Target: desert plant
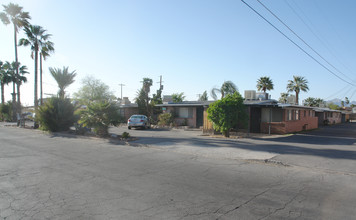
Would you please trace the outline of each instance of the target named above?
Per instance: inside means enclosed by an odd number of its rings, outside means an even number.
[[[79,119],[74,113],[76,109],[74,105],[71,103],[70,99],[63,99],[56,97],[52,97],[43,104],[45,105],[40,106],[36,118],[39,121],[41,129],[53,132],[61,131],[65,131],[69,130],[72,125]]]
[[[174,118],[173,114],[169,113],[162,113],[164,114],[160,114],[158,118],[159,122],[158,120],[158,125],[163,126],[168,126],[172,124],[174,119]]]
[[[123,132],[121,136],[122,139],[126,139],[130,138],[130,134],[127,132]]]
[[[109,125],[118,126],[121,120],[121,115],[120,115],[118,106],[112,103],[105,101],[103,102],[93,102],[88,104],[87,109],[81,111],[81,117],[79,121],[79,123],[83,125],[84,126],[93,128],[95,133],[100,136],[107,136],[108,134]]]

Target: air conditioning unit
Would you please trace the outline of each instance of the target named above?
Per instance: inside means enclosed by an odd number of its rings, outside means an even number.
[[[256,91],[254,90],[245,90],[245,99],[248,100],[255,100],[256,98]]]
[[[296,104],[296,97],[293,95],[291,95],[287,97],[287,103],[292,104]]]
[[[256,98],[260,100],[268,100],[269,96],[269,94],[267,93],[262,93],[264,92],[260,93],[256,93]]]

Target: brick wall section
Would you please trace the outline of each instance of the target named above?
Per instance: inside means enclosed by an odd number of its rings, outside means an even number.
[[[283,121],[281,122],[263,123],[261,123],[261,133],[269,133],[269,124],[271,125],[270,130],[271,128],[271,134],[284,134],[297,132],[305,130],[309,130],[318,128],[318,118],[312,115],[310,117],[308,114],[304,115],[304,110],[299,110],[300,119],[298,120],[288,120],[287,109],[284,109],[283,114]]]

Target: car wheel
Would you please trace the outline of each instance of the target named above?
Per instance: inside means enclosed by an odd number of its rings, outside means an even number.
[[[131,127],[129,125],[128,129],[131,130]]]

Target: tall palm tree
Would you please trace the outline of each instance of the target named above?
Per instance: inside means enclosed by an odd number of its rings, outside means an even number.
[[[7,64],[8,62],[4,64],[1,60],[0,63],[0,75],[1,91],[1,104],[3,104],[5,103],[4,92],[4,86],[11,82],[10,76],[9,76],[8,72],[8,68],[10,68],[10,64]]]
[[[47,41],[46,40],[42,46],[41,44],[40,57],[40,103],[42,106],[43,102],[43,92],[42,73],[42,60],[46,60],[47,57],[51,55],[49,54],[54,52],[54,43],[48,40]]]
[[[70,72],[68,70],[69,67],[63,67],[63,70],[58,68],[51,68],[50,66],[49,70],[51,74],[56,81],[58,85],[59,89],[58,94],[61,99],[64,99],[65,97],[65,89],[71,84],[75,81],[74,79],[76,75],[76,71]]]
[[[283,93],[279,94],[281,95],[279,99],[279,102],[282,103],[287,103],[288,99],[289,93]]]
[[[19,44],[21,46],[31,46],[31,57],[34,58],[35,69],[34,80],[34,103],[35,111],[37,111],[38,107],[38,55],[40,50],[51,35],[50,34],[46,34],[46,30],[41,27],[42,26],[33,25],[29,25],[24,28],[27,38],[24,38],[20,39]]]
[[[207,91],[204,91],[202,95],[200,95],[198,101],[208,101],[208,96]]]
[[[29,14],[29,12],[24,12],[22,7],[17,4],[10,3],[7,5],[3,5],[4,9],[4,12],[0,13],[0,18],[2,22],[6,25],[12,23],[14,27],[14,36],[15,56],[15,62],[18,63],[17,41],[17,34],[20,28],[28,26],[29,24],[28,20],[32,19],[31,18]],[[17,68],[16,70],[16,74],[18,74],[19,70]]]
[[[235,84],[231,81],[225,81],[222,85],[220,89],[214,88],[211,91],[211,95],[215,101],[216,99],[217,101],[217,97],[216,93],[220,93],[221,94],[221,98],[223,98],[227,95],[229,94],[233,94],[238,91],[238,90]]]
[[[293,76],[293,80],[289,80],[287,86],[288,93],[289,92],[295,92],[296,94],[296,103],[298,106],[299,102],[299,95],[300,91],[302,91],[307,92],[309,89],[308,85],[308,81],[303,77],[299,76]]]
[[[150,87],[152,86],[153,82],[153,80],[149,78],[143,78],[143,89],[145,93],[146,97],[146,110],[148,115],[150,115],[150,111],[149,100]]]
[[[259,92],[260,91],[264,91],[262,92],[266,93],[266,90],[272,90],[274,89],[274,85],[272,81],[269,77],[265,76],[266,77],[260,77],[257,81],[257,86],[256,86]]]
[[[27,67],[24,65],[21,66],[19,62],[18,64],[19,74],[16,75],[17,94],[17,101],[19,106],[21,106],[21,101],[20,99],[21,95],[20,90],[20,86],[23,84],[21,83],[26,83],[27,81],[27,77],[24,75],[30,73],[27,71]]]

